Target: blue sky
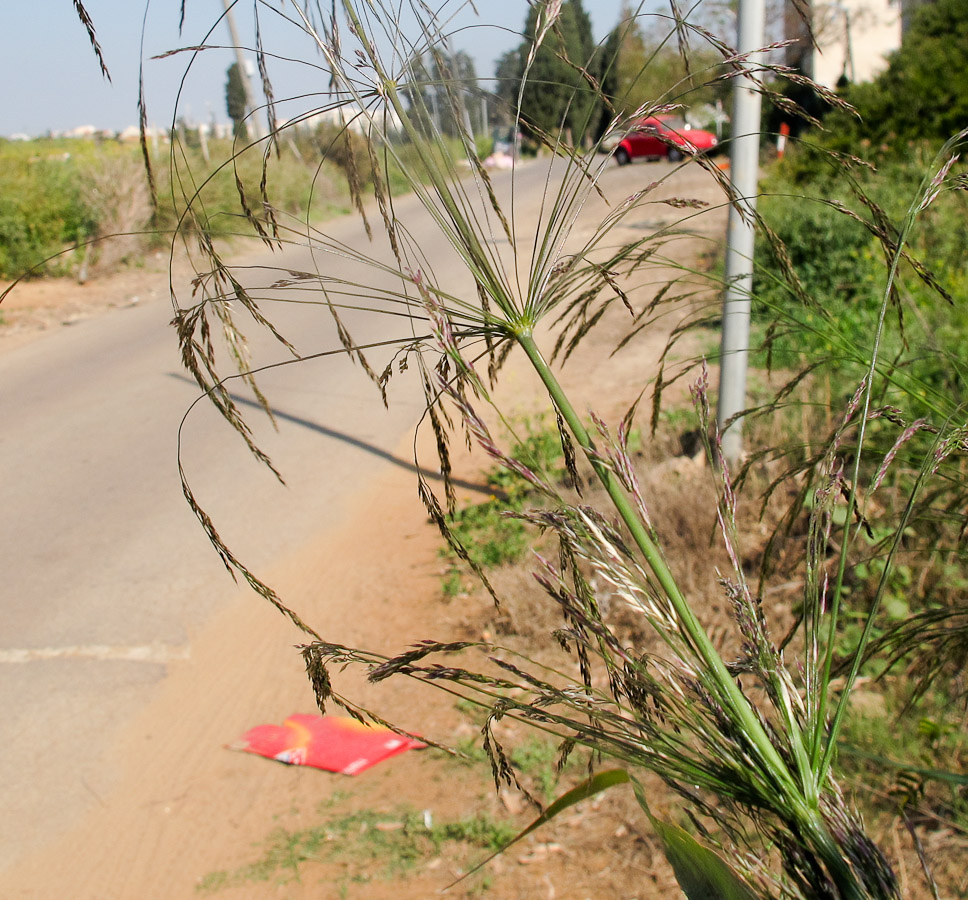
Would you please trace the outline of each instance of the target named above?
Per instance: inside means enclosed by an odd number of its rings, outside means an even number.
[[[190,58],[188,53],[158,61],[148,57],[179,47],[201,42],[222,11],[221,0],[186,0],[186,23],[181,38],[178,33],[179,0],[151,0],[146,12],[144,0],[85,0],[113,78],[113,85],[104,82],[70,0],[3,1],[0,5],[0,33],[5,35],[4,51],[0,56],[0,82],[5,86],[0,101],[0,136],[21,133],[40,135],[49,130],[62,131],[89,124],[115,131],[137,123],[136,107],[142,18],[147,15],[145,58],[149,122],[162,128],[170,123],[179,84]],[[521,30],[527,13],[527,0],[476,0],[481,19],[468,14],[459,21],[469,24],[486,22],[500,27],[462,31],[454,40],[455,47],[472,53],[480,76],[490,75],[494,58],[519,42],[512,30]],[[225,120],[224,84],[226,68],[234,58],[228,50],[200,53],[190,72],[179,107],[188,120]],[[326,86],[323,72],[280,63],[269,71],[280,94],[318,91]],[[263,21],[265,49],[307,57],[308,44],[295,28],[269,13]],[[604,37],[617,21],[622,0],[584,0],[597,39]],[[251,41],[251,0],[243,0],[236,6],[242,42]],[[229,45],[228,33],[223,24],[208,42]],[[264,9],[291,7],[287,0],[266,0]]]

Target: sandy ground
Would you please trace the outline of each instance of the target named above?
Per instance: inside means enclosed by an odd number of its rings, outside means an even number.
[[[167,302],[170,259],[168,252],[157,251],[145,256],[138,264],[123,268],[113,274],[94,277],[82,284],[73,278],[45,278],[21,282],[0,300],[0,352],[41,338],[52,329],[70,326],[80,321],[113,309],[135,306],[140,303]],[[189,273],[188,262],[179,255],[172,264],[175,277],[184,280]],[[0,295],[10,286],[10,282],[0,282]]]
[[[191,639],[191,658],[172,662],[154,700],[118,737],[111,760],[117,771],[117,785],[75,829],[0,875],[0,896],[7,898],[106,898],[180,900],[198,895],[198,887],[213,871],[237,869],[256,858],[272,828],[298,829],[319,821],[318,806],[334,802],[390,810],[400,804],[430,811],[437,820],[458,818],[472,808],[507,817],[515,809],[513,801],[500,802],[479,777],[464,776],[437,750],[408,753],[353,779],[272,763],[224,748],[254,723],[281,721],[289,712],[313,712],[313,697],[295,649],[302,635],[264,602],[252,594],[237,598]],[[390,468],[359,495],[356,510],[341,526],[279,561],[269,580],[287,601],[328,639],[395,653],[416,639],[447,637],[468,627],[464,609],[441,601],[439,539],[417,500],[413,475]],[[565,898],[659,896],[673,884],[664,863],[635,831],[637,823],[600,815],[592,805],[578,821],[586,836],[596,835],[599,851],[576,858],[564,845],[543,837],[532,838],[521,853],[499,861],[489,870],[487,896]],[[44,331],[133,302],[166,302],[166,260],[154,258],[144,266],[79,287],[68,280],[26,283],[3,302],[0,350],[43,337]],[[353,880],[336,863],[314,863],[300,881],[244,879],[214,895],[227,898],[300,897],[427,897],[451,881],[459,869],[454,859],[435,858],[402,879]],[[666,332],[659,331],[604,366],[601,351],[623,333],[627,320],[606,320],[593,342],[566,366],[564,380],[584,396],[580,402],[610,414],[634,397],[664,347]],[[477,731],[455,711],[452,699],[400,680],[372,689],[351,676],[344,690],[406,727],[454,742]],[[531,380],[514,367],[505,377],[505,395],[520,398],[531,394]],[[485,464],[480,460],[462,463],[461,474],[473,482]],[[480,879],[454,888],[452,896],[478,896]],[[707,226],[714,231],[722,225],[720,213]]]

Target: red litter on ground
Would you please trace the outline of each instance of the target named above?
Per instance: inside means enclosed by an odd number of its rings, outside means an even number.
[[[230,745],[230,749],[253,753],[291,765],[302,765],[347,775],[355,775],[389,758],[411,749],[424,748],[425,744],[398,734],[386,728],[364,724],[348,717],[296,714],[287,718],[282,725],[265,724],[254,727],[245,733],[240,740]]]

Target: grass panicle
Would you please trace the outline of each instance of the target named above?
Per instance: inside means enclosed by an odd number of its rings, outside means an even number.
[[[882,385],[896,376],[881,341],[899,297],[898,272],[903,265],[932,289],[940,284],[906,247],[914,223],[958,177],[951,144],[898,228],[874,200],[860,195],[858,215],[888,261],[877,321],[858,386],[825,444],[804,454],[806,466],[786,468],[782,483],[809,466],[813,480],[798,489],[798,503],[808,514],[802,549],[804,591],[798,645],[774,638],[764,598],[746,571],[737,524],[737,480],[727,471],[708,409],[708,375],[702,367],[693,393],[716,487],[718,531],[731,566],[718,579],[735,627],[730,651],[713,640],[661,546],[662,522],[654,522],[628,446],[637,402],[617,426],[579,414],[549,362],[567,360],[613,307],[629,320],[627,345],[676,302],[696,321],[694,272],[684,271],[643,302],[633,280],[664,260],[663,245],[706,207],[692,198],[652,199],[654,186],[632,193],[578,237],[609,159],[525,120],[523,90],[545,44],[566,60],[570,81],[569,113],[602,87],[588,60],[569,58],[563,37],[560,1],[540,2],[517,97],[505,107],[515,123],[554,151],[535,230],[527,231],[513,189],[507,201],[477,151],[462,84],[452,71],[447,20],[465,4],[415,5],[420,23],[408,28],[390,3],[341,1],[327,18],[293,1],[280,13],[329,75],[329,91],[311,101],[340,122],[329,150],[347,156],[346,175],[359,213],[369,185],[386,233],[388,256],[352,249],[313,223],[275,218],[263,173],[261,210],[238,180],[242,219],[276,249],[302,245],[311,251],[318,271],[279,270],[275,291],[313,293],[301,301],[332,317],[342,349],[375,381],[383,400],[392,375],[416,362],[445,487],[441,499],[421,473],[420,496],[449,545],[499,598],[454,532],[449,436],[455,430],[528,487],[539,508],[511,512],[558,542],[557,561],[538,556],[536,579],[562,617],[560,666],[502,646],[461,641],[424,641],[392,657],[315,640],[301,650],[318,703],[334,703],[361,720],[383,721],[335,691],[331,670],[348,665],[363,666],[373,681],[406,676],[469,700],[489,711],[481,734],[496,784],[522,787],[500,738],[502,721],[521,721],[556,738],[564,753],[578,744],[630,768],[652,771],[684,800],[698,840],[675,826],[653,822],[691,900],[712,882],[743,896],[843,900],[896,900],[898,881],[835,777],[838,737],[860,666],[875,650],[899,648],[875,635],[873,623],[906,527],[935,469],[949,467],[966,442],[958,424],[908,416],[869,479],[864,464],[870,431],[888,419]],[[186,171],[176,185],[189,200],[182,224],[201,260],[194,299],[174,312],[184,365],[263,463],[220,370],[225,361],[257,392],[240,314],[290,354],[283,366],[315,358],[273,326],[257,290],[248,289],[214,249],[201,185]],[[835,690],[851,549],[869,533],[867,498],[930,433],[932,440],[890,544],[882,577],[839,689]],[[499,444],[486,421],[504,418],[490,391],[511,351],[526,359],[547,394],[573,484],[586,483],[582,498]],[[672,4],[669,36],[686,60],[694,40],[719,54],[710,79],[744,78],[770,98],[780,98],[770,80],[795,73],[772,63],[753,66]],[[347,323],[349,310],[390,317],[401,326],[391,362],[375,369]],[[626,241],[620,228],[630,214],[656,202],[682,212],[679,222]],[[824,300],[810,296],[782,242],[761,216],[759,223],[793,296],[818,309]],[[679,103],[671,93],[629,113],[614,96],[602,137],[628,132],[637,118]],[[607,612],[617,604],[648,625],[656,640],[647,650],[626,644]],[[432,241],[448,247],[470,279],[470,289],[440,280],[425,249]],[[414,234],[393,199],[400,184],[413,194],[434,231]],[[249,577],[198,505],[182,472],[186,495],[227,565]],[[289,126],[275,123],[267,142],[237,148],[231,166],[253,151],[266,160]],[[454,134],[443,134],[423,91],[431,87],[448,112]],[[727,176],[713,161],[697,157],[730,204],[736,201]],[[653,425],[664,387],[689,368],[667,372],[663,353],[654,390]],[[778,409],[809,375],[795,376],[767,408]],[[329,260],[350,263],[358,274],[344,280],[330,274]],[[266,85],[271,61],[258,36],[260,73]],[[351,145],[359,134],[367,148],[360,164]],[[479,667],[456,664],[482,651]]]

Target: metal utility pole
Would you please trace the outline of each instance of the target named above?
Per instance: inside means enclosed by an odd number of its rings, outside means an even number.
[[[761,96],[744,76],[736,76],[734,83],[733,110],[730,155],[731,184],[737,198],[729,211],[725,273],[726,283],[723,311],[720,364],[720,379],[717,421],[722,434],[723,453],[727,463],[736,463],[743,454],[742,422],[738,419],[726,430],[726,421],[746,408],[746,386],[755,230],[752,214],[755,210],[757,189],[761,108]],[[756,66],[761,55],[752,52],[764,46],[765,0],[740,0],[738,14],[738,52],[751,54],[743,66]]]
[[[266,129],[260,118],[255,112],[256,107],[254,96],[246,67],[247,63],[235,23],[232,0],[223,0],[226,21],[229,29],[231,43],[234,49],[241,83],[245,97],[247,127],[255,140],[260,140],[266,136]]]

